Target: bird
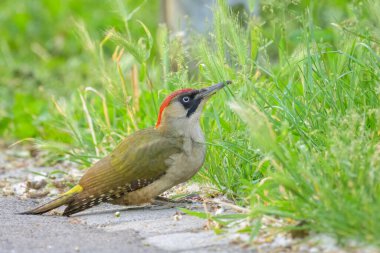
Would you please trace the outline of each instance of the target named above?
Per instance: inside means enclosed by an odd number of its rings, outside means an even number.
[[[106,156],[95,163],[89,168],[74,187],[52,200],[33,209],[26,211],[20,214],[42,214],[64,205],[66,206],[62,214],[64,216],[69,216],[85,210],[104,202],[125,205],[137,205],[150,202],[165,191],[192,178],[200,169],[204,163],[206,152],[205,138],[200,125],[200,117],[204,106],[211,96],[232,82],[225,81],[200,89],[194,89],[188,88],[175,91],[165,98],[160,107],[158,117],[155,126],[138,131],[128,136],[118,144],[116,148]]]

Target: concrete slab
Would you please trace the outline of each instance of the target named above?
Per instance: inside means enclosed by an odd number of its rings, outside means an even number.
[[[206,231],[208,232],[192,233],[193,232],[176,233],[160,235],[149,237],[144,240],[145,244],[169,251],[177,251],[175,252],[187,250],[202,249],[212,246],[219,245],[228,245],[228,240],[221,237],[216,236],[212,231]]]
[[[178,221],[173,218],[167,218],[151,220],[135,221],[127,222],[115,225],[108,226],[104,228],[105,231],[110,232],[126,230],[130,230],[131,229],[139,232],[142,237],[147,237],[157,235],[173,233],[182,232],[200,232],[205,230],[203,229],[205,221],[198,219],[194,217],[185,217]]]
[[[37,201],[19,199],[15,197],[0,197],[0,253],[36,252],[40,253],[51,252],[57,253],[74,252],[111,252],[115,253],[122,252],[146,252],[150,253],[165,252],[218,252],[222,253],[237,252],[247,252],[237,246],[230,244],[228,239],[216,235],[211,231],[207,231],[203,229],[205,221],[191,216],[183,215],[178,217],[177,209],[149,208],[134,210],[119,206],[109,205],[100,205],[85,212],[68,218],[60,216],[50,215],[35,216],[31,215],[20,215],[14,214],[35,206]],[[120,211],[120,217],[115,217],[115,211]]]
[[[0,253],[38,253],[53,252],[57,253],[76,252],[93,252],[97,253],[106,252],[120,253],[125,252],[146,252],[153,253],[164,252],[163,250],[144,244],[142,239],[138,233],[133,230],[127,230],[109,233],[105,233],[104,231],[76,222],[69,218],[58,216],[51,216],[45,215],[41,216],[21,215],[14,214],[23,211],[33,206],[32,201],[23,201],[13,197],[0,198]]]

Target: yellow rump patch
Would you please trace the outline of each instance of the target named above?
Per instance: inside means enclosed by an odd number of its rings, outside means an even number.
[[[63,194],[64,195],[69,195],[82,192],[83,191],[83,187],[79,185],[74,186],[72,189],[71,189]]]

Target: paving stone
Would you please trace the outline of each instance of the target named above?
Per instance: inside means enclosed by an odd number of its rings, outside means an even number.
[[[71,253],[75,252],[88,253],[101,253],[105,252],[120,253],[126,252],[137,253],[160,253],[165,251],[148,245],[143,243],[143,238],[134,230],[106,233],[100,229],[91,227],[80,223],[72,223],[73,219],[60,216],[48,215],[20,215],[15,213],[24,211],[35,205],[31,200],[22,200],[12,197],[0,197],[0,253]]]
[[[238,246],[231,245],[226,237],[218,236],[212,231],[205,231],[203,227],[206,221],[184,214],[179,220],[174,220],[177,209],[149,208],[134,210],[128,210],[124,207],[111,205],[100,205],[85,212],[68,218],[51,214],[41,215],[17,215],[16,213],[30,209],[40,202],[47,201],[23,200],[13,197],[0,197],[0,253],[22,252],[53,252],[57,253],[74,252],[88,252],[94,253],[111,252],[115,253],[122,252],[148,252],[157,253],[162,252],[205,253],[212,252],[225,253],[246,252]],[[120,217],[115,217],[115,211],[120,211]]]
[[[146,237],[156,235],[173,233],[178,232],[194,232],[203,231],[205,221],[194,217],[187,216],[183,216],[182,219],[177,221],[171,218],[148,220],[125,222],[115,225],[111,225],[104,228],[104,231],[111,232],[134,229],[132,230],[138,231],[141,236]]]
[[[228,245],[228,240],[224,238],[216,236],[213,231],[209,231],[205,232],[201,232],[195,233],[191,232],[177,233],[161,235],[153,236],[147,238],[143,241],[147,244],[164,250],[173,251],[179,251],[197,249],[217,245]]]
[[[174,208],[163,208],[139,207],[139,209],[132,209],[121,206],[112,205],[108,204],[102,204],[86,211],[75,215],[71,216],[79,219],[89,225],[102,225],[119,224],[129,222],[145,220],[155,220],[160,219],[171,218],[176,214],[177,210]],[[115,217],[115,212],[120,212],[120,217]]]

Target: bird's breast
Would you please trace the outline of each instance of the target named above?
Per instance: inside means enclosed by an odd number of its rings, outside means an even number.
[[[166,174],[167,180],[176,184],[181,183],[186,181],[196,174],[204,163],[206,150],[204,142],[195,141],[190,138],[184,139],[182,152],[173,155],[168,158],[166,162],[169,169],[167,170]]]

